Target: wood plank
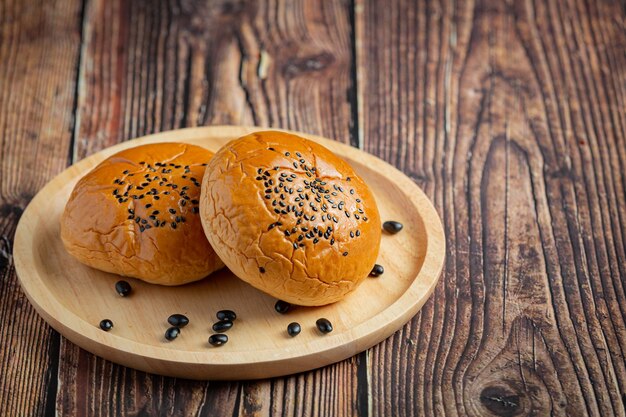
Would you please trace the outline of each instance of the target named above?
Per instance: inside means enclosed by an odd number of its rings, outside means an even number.
[[[66,167],[72,135],[75,81],[79,58],[81,7],[80,1],[61,1],[36,2],[2,1],[0,5],[0,129],[0,275],[0,337],[2,341],[0,345],[0,416],[41,415],[54,411],[56,391],[56,371],[58,364],[59,336],[37,315],[19,287],[13,266],[12,245],[16,225],[27,204],[38,190],[50,179]]]
[[[77,141],[72,153],[75,160],[125,139],[173,128],[214,124],[253,124],[303,130],[347,142],[351,140],[352,115],[351,54],[349,4],[319,1],[215,2],[130,2],[95,0],[87,3],[77,117]],[[61,344],[60,382],[57,412],[61,415],[91,416],[108,415],[113,409],[117,415],[156,415],[164,413],[180,415],[280,415],[287,413],[301,415],[353,414],[358,407],[358,386],[359,360],[353,359],[313,372],[265,381],[233,383],[200,382],[154,376],[118,366],[95,357],[63,340]]]
[[[358,0],[356,21],[359,105],[365,149],[397,165],[420,184],[433,199],[445,222],[449,251],[445,275],[434,297],[404,330],[371,351],[373,415],[413,415],[623,415],[626,372],[623,353],[625,347],[624,282],[626,277],[624,168],[626,164],[624,101],[624,14],[617,3],[587,1],[505,2],[486,0],[467,2],[387,2]]]

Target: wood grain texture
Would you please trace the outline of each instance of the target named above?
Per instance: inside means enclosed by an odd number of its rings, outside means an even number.
[[[38,415],[54,410],[59,337],[40,318],[26,299],[17,282],[12,259],[12,242],[17,222],[30,199],[51,177],[65,168],[71,140],[75,85],[80,38],[78,29],[80,17],[80,3],[75,1],[22,2],[9,0],[0,5],[0,129],[0,295],[0,341],[0,416]]]
[[[278,1],[156,2],[88,1],[85,7],[74,155],[74,161],[123,140],[163,130],[213,124],[252,124],[290,128],[349,142],[352,120],[350,11],[348,3],[317,1]],[[57,410],[60,415],[106,415],[109,408],[115,407],[117,398],[125,398],[123,406],[115,409],[119,415],[154,415],[174,409],[181,415],[221,415],[318,414],[326,411],[336,415],[354,414],[358,408],[357,376],[361,362],[352,360],[302,375],[268,381],[214,384],[180,380],[173,384],[166,378],[146,374],[107,363],[63,341],[60,352],[61,358]],[[193,397],[181,396],[182,392],[196,393]],[[110,394],[102,397],[103,385]],[[158,395],[151,393],[156,385],[159,391]]]
[[[373,414],[378,415],[624,415],[625,370],[624,279],[625,253],[624,122],[624,12],[616,2],[569,1],[469,2],[357,2],[357,71],[363,81],[358,88],[365,149],[390,161],[410,175],[429,193],[444,219],[449,249],[444,281],[419,315],[398,334],[371,350]],[[393,390],[397,385],[408,387],[403,391]]]

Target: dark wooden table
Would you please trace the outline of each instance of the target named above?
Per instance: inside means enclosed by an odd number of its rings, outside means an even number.
[[[626,4],[622,1],[571,0],[397,1],[237,1],[1,0],[0,5],[0,416],[97,416],[208,415],[313,416],[368,415],[409,416],[625,415],[626,394],[626,176]],[[448,254],[440,285],[420,314],[389,339],[350,360],[307,373],[264,381],[200,382],[149,375],[99,359],[62,338],[35,313],[18,285],[11,255],[15,227],[26,205],[45,183],[71,163],[119,141],[163,130],[213,124],[239,124],[281,127],[327,136],[366,150],[400,168],[430,195],[446,227]]]

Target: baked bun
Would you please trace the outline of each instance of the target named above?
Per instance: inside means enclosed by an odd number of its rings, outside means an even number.
[[[198,280],[223,266],[204,235],[198,212],[201,181],[208,161],[213,156],[212,152],[197,146],[179,143],[160,143],[140,146],[122,151],[106,159],[80,180],[75,187],[65,208],[61,221],[61,237],[68,252],[84,264],[104,271],[140,279],[152,283],[166,285],[179,285]]]
[[[235,275],[259,289],[279,299],[300,305],[313,306],[328,304],[339,300],[357,287],[370,272],[377,258],[381,235],[380,217],[373,195],[367,186],[347,163],[319,144],[295,135],[273,131],[254,133],[232,141],[219,150],[210,162],[203,181],[200,208],[201,220],[208,238],[218,255]]]

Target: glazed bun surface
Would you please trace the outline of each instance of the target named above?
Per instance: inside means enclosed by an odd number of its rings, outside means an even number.
[[[380,218],[374,197],[366,184],[355,173],[350,165],[319,144],[295,135],[273,131],[254,133],[232,141],[219,150],[210,162],[205,174],[200,207],[202,223],[208,238],[218,255],[235,275],[259,289],[279,299],[300,305],[312,306],[328,304],[339,300],[357,287],[370,272],[377,258],[381,235]]]
[[[210,151],[197,146],[179,143],[160,143],[140,146],[122,151],[106,159],[80,180],[73,190],[61,219],[61,237],[67,251],[81,262],[95,268],[120,275],[138,278],[151,283],[166,285],[179,285],[198,280],[223,266],[204,235],[198,211],[202,178],[207,164],[213,155]]]

